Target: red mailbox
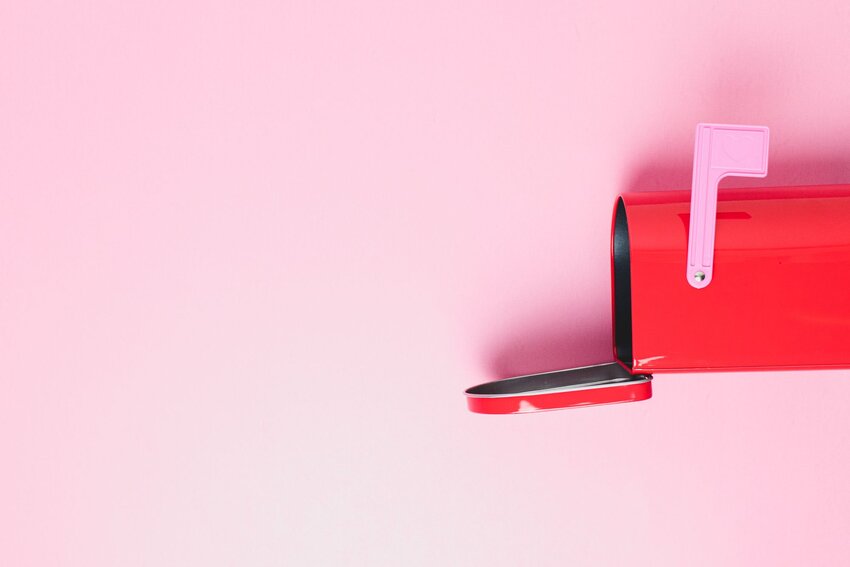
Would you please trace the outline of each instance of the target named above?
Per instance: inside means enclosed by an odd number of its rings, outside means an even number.
[[[466,390],[470,410],[482,413],[515,413],[578,406],[643,400],[651,397],[651,378],[654,373],[747,370],[850,368],[850,185],[812,186],[716,190],[718,169],[728,171],[737,155],[741,167],[730,175],[762,176],[766,174],[767,134],[763,128],[763,139],[736,154],[731,139],[752,134],[754,127],[699,125],[693,190],[622,194],[615,204],[612,227],[612,296],[614,361],[606,364],[490,382]],[[751,167],[756,152],[762,150],[764,167]],[[700,147],[701,129],[710,131]],[[725,131],[734,135],[724,140]],[[701,152],[708,156],[700,163]]]

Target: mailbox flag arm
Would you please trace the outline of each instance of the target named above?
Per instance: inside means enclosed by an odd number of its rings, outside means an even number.
[[[767,174],[769,137],[769,129],[764,126],[748,126],[699,123],[696,130],[686,273],[688,282],[693,288],[702,289],[712,282],[715,238],[718,183],[724,178],[730,176],[764,178]]]

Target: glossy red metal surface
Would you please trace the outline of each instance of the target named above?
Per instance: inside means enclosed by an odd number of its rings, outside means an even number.
[[[623,371],[606,364],[582,369],[594,381],[586,388],[579,380],[572,389],[545,391],[556,376],[579,369],[516,378],[510,387],[506,381],[486,384],[467,390],[469,410],[480,413],[505,414],[644,400],[651,397],[650,375],[658,372],[850,368],[850,185],[773,188],[729,189],[719,191],[712,284],[702,289],[693,288],[683,276],[686,267],[691,192],[687,191],[632,193],[621,196],[626,223],[617,231],[618,206],[612,231],[612,285],[614,353]],[[509,395],[487,395],[502,390]]]
[[[623,194],[628,226],[631,260],[632,348],[631,371],[645,373],[683,371],[829,368],[850,367],[850,185],[777,188],[721,189],[719,193],[713,283],[705,289],[693,289],[683,277],[686,263],[690,191]]]
[[[522,394],[506,397],[467,397],[468,407],[471,412],[489,414],[507,414],[535,412],[576,407],[630,402],[644,400],[650,398],[652,394],[651,380],[633,384],[612,386],[537,395],[527,394]]]

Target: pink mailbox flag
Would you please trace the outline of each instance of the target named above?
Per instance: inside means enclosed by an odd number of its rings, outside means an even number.
[[[765,177],[767,173],[769,129],[763,126],[748,126],[699,123],[696,130],[687,263],[687,280],[692,287],[702,289],[709,285],[712,279],[715,235],[718,183],[726,176],[753,177]]]

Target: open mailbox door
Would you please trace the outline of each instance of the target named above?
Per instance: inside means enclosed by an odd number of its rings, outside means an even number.
[[[469,410],[477,413],[500,414],[523,413],[590,405],[609,404],[644,400],[651,397],[651,376],[641,374],[633,375],[617,362],[524,376],[491,382],[469,388],[466,392]]]

